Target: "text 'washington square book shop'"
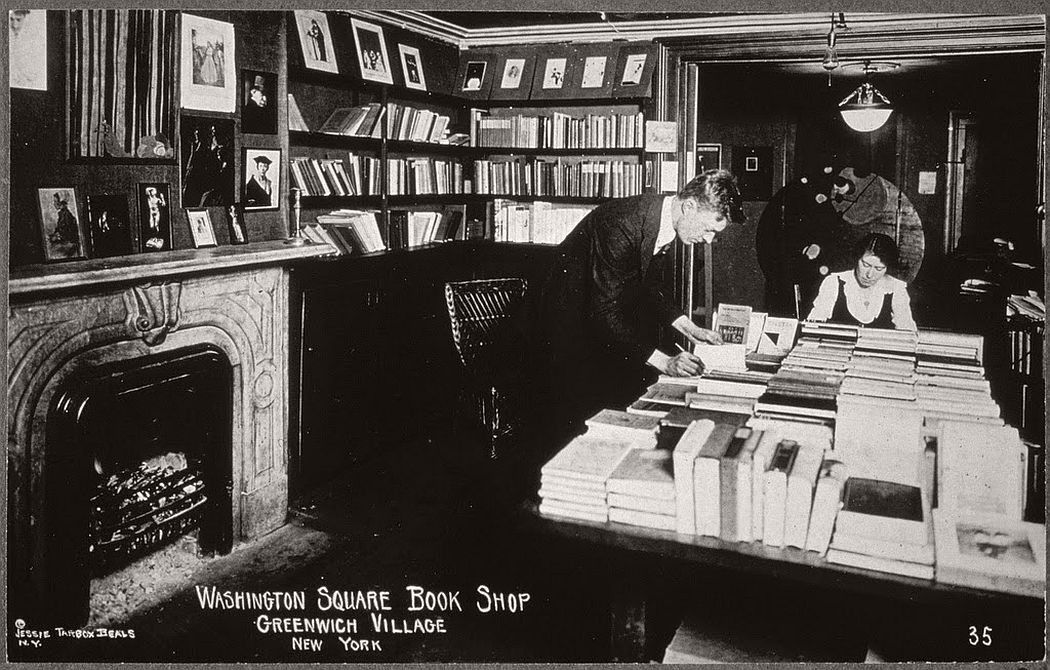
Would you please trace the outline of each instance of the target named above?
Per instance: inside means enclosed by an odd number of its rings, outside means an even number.
[[[875,4],[864,12],[799,9],[658,11],[536,6],[527,11],[295,8],[9,10],[9,134],[5,661],[38,663],[599,663],[1039,661],[1045,657],[1045,13],[1041,6],[891,13]]]

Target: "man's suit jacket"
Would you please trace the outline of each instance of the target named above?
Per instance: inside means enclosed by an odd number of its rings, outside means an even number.
[[[627,385],[634,388],[647,374],[645,362],[659,342],[659,326],[669,324],[677,315],[656,275],[654,256],[664,196],[648,194],[610,201],[600,206],[587,215],[559,246],[552,270],[541,292],[537,314],[539,342],[553,368],[584,379],[587,384]]]

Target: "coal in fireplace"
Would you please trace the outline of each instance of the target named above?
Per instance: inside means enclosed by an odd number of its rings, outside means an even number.
[[[46,418],[48,439],[45,560],[51,615],[56,625],[81,626],[89,617],[91,579],[111,572],[194,531],[202,553],[229,553],[232,543],[232,416],[232,368],[224,353],[207,345],[158,356],[150,356],[100,367],[61,386]]]

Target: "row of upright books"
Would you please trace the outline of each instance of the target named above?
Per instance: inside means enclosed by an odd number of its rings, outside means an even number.
[[[381,175],[381,158],[372,156],[349,153],[345,159],[296,157],[290,163],[293,186],[300,189],[303,196],[367,196],[380,194]],[[465,192],[464,172],[462,164],[456,161],[439,159],[431,157],[387,158],[387,194],[392,195],[442,195],[461,194]]]
[[[366,196],[379,194],[381,183],[381,167],[380,158],[350,153],[345,159],[296,157],[290,161],[290,172],[293,187],[300,189],[302,196]]]
[[[493,201],[494,224],[493,239],[499,242],[521,242],[559,244],[594,207],[587,205],[557,205],[547,202],[539,201],[524,203],[500,199]]]
[[[508,196],[617,198],[640,194],[644,189],[647,165],[620,160],[600,161],[589,160],[535,159],[501,160],[479,159],[474,162],[474,185],[477,193],[482,194]]]
[[[574,117],[568,114],[552,111],[549,116],[539,115],[488,116],[479,110],[475,110],[472,131],[476,146],[490,148],[586,149],[641,149],[644,145],[644,115],[640,112],[629,114],[587,114],[582,117]]]

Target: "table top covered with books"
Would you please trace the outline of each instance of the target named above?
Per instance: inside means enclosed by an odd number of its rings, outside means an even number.
[[[1005,424],[984,377],[979,336],[933,331],[911,332],[802,323],[799,337],[777,326],[783,360],[773,373],[745,369],[738,354],[738,370],[710,364],[699,378],[662,378],[626,410],[607,408],[587,420],[587,431],[572,440],[542,467],[538,503],[528,507],[528,521],[536,529],[601,545],[913,601],[950,601],[957,598],[1045,598],[1045,525],[1025,520],[1026,502],[1039,496],[1038,468],[1030,467],[1027,450],[1016,429]]]

